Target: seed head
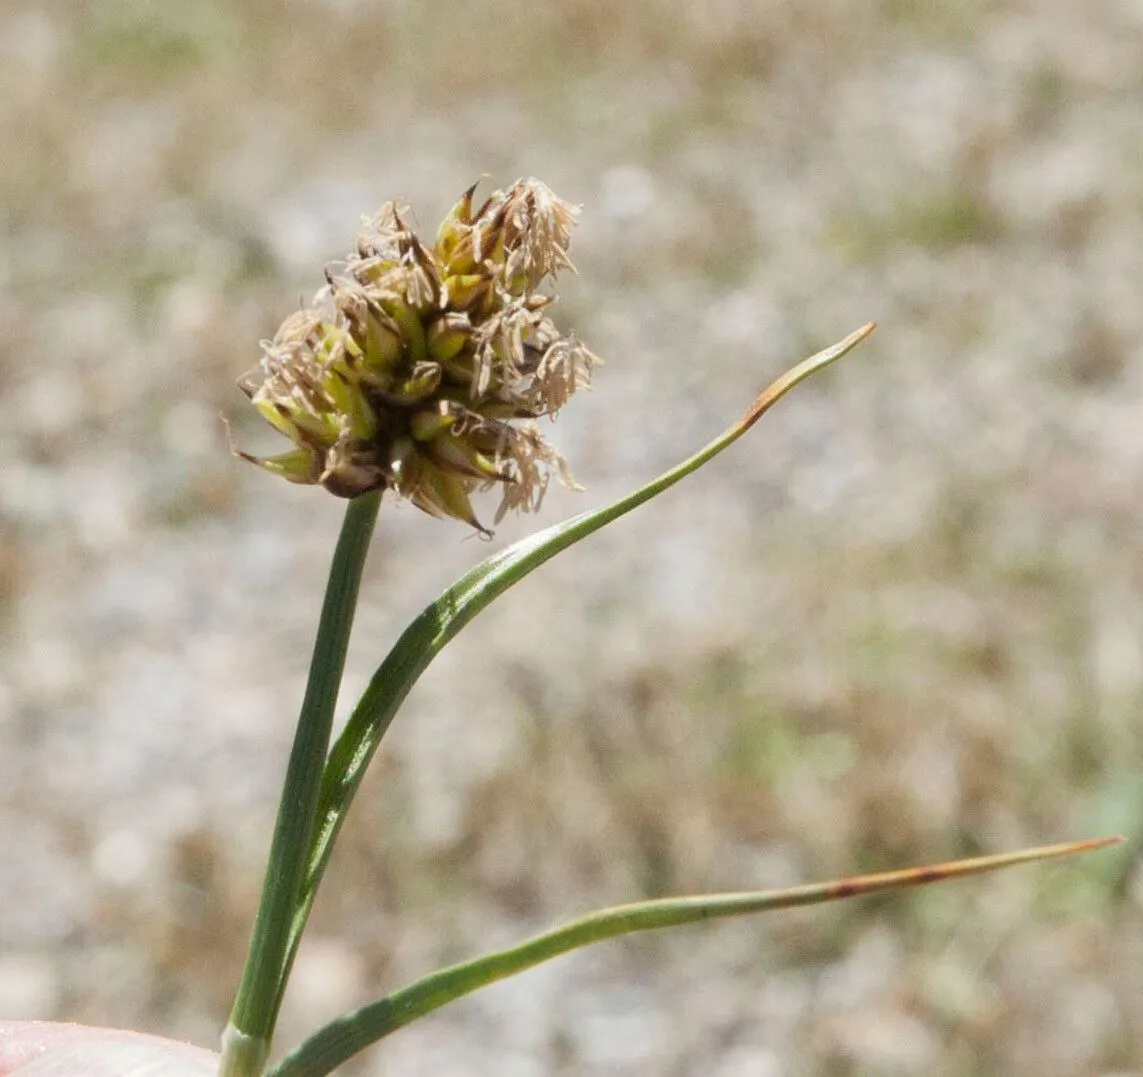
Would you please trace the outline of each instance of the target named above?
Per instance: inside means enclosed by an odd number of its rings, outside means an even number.
[[[364,223],[352,254],[325,269],[326,282],[310,306],[287,317],[271,341],[263,341],[261,362],[238,382],[261,414],[296,446],[277,457],[238,455],[293,482],[320,485],[337,496],[349,498],[387,488],[434,516],[458,518],[486,534],[471,505],[471,493],[499,484],[503,493],[497,521],[510,509],[536,510],[553,473],[566,486],[577,488],[563,459],[542,437],[534,420],[555,414],[577,389],[587,387],[598,358],[573,336],[563,336],[547,313],[554,299],[537,291],[544,281],[573,266],[566,252],[577,210],[533,178],[494,193],[476,210],[470,187],[445,218],[430,248],[407,225],[408,208],[392,201]]]

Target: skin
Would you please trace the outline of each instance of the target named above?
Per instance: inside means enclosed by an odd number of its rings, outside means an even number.
[[[214,1077],[218,1070],[219,1059],[217,1054],[188,1044],[132,1032],[47,1022],[0,1021],[0,1077],[15,1075],[19,1077]]]

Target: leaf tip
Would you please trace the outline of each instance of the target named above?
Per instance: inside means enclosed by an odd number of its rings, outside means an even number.
[[[755,400],[735,428],[741,433],[748,429],[775,403],[791,389],[814,373],[833,363],[844,356],[871,334],[877,323],[870,321],[838,342],[793,366],[768,386]]]

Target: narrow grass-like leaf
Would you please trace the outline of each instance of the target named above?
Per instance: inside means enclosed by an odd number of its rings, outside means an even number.
[[[1123,838],[1111,837],[1037,847],[1013,852],[778,890],[659,899],[600,910],[513,947],[437,971],[320,1029],[270,1071],[267,1077],[324,1077],[346,1060],[395,1031],[434,1010],[469,993],[581,947],[631,933],[855,897],[895,889],[924,885],[1002,869],[1010,866],[1098,849],[1121,842]]]
[[[741,419],[690,458],[629,495],[601,509],[585,512],[519,541],[486,559],[450,586],[410,624],[376,672],[331,751],[326,765],[308,869],[292,927],[291,962],[346,812],[381,739],[408,692],[439,651],[491,601],[555,555],[651,499],[703,466],[744,434],[775,403],[798,383],[844,356],[874,330],[872,322],[787,371],[759,395]],[[289,970],[288,961],[279,988],[279,1005]]]

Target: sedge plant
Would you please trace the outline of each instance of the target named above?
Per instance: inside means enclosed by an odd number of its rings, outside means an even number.
[[[325,269],[325,285],[309,306],[288,317],[240,385],[262,416],[292,443],[278,456],[238,455],[292,482],[317,486],[347,501],[344,523],[335,549],[246,964],[222,1043],[221,1073],[227,1077],[321,1077],[394,1031],[467,993],[580,947],[628,933],[821,902],[932,882],[1100,847],[1116,838],[1066,843],[783,890],[660,898],[597,911],[509,948],[428,974],[315,1031],[288,1056],[270,1064],[274,1027],[300,940],[343,822],[367,768],[406,695],[439,651],[487,605],[547,560],[672,487],[729,447],[794,386],[843,357],[873,331],[871,323],[793,367],[762,392],[739,420],[691,457],[614,503],[546,528],[494,554],[456,580],[409,625],[377,669],[332,745],[332,723],[365,560],[383,496],[407,500],[428,513],[489,533],[475,512],[472,495],[495,487],[501,498],[497,513],[537,510],[552,477],[574,488],[571,471],[537,426],[588,385],[599,360],[585,344],[556,327],[546,286],[571,265],[568,250],[577,209],[531,178],[478,201],[470,188],[447,215],[431,244],[412,231],[406,206],[390,202],[365,224],[350,255]]]

